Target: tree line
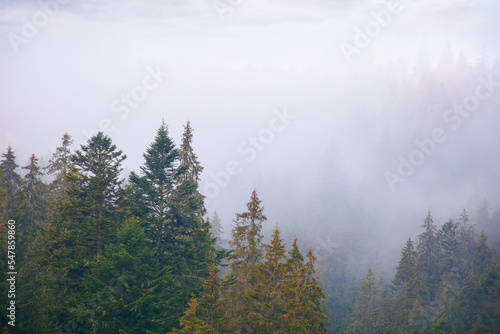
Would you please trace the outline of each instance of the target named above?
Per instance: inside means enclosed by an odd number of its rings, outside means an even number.
[[[487,237],[483,232],[477,237],[466,213],[465,209],[458,220],[449,220],[438,229],[430,212],[422,223],[423,232],[418,235],[416,244],[409,238],[402,250],[399,262],[393,280],[388,285],[377,279],[370,267],[356,295],[355,303],[351,314],[345,318],[341,332],[350,333],[498,333],[500,329],[500,258],[486,244]]]
[[[370,267],[353,300],[349,295],[353,284],[346,275],[341,262],[332,257],[318,265],[312,251],[301,254],[296,236],[288,250],[276,225],[268,245],[263,242],[262,225],[267,219],[257,191],[253,190],[245,212],[236,214],[228,248],[221,238],[221,224],[216,212],[209,220],[198,185],[203,168],[192,148],[193,130],[188,121],[178,148],[169,136],[167,125],[163,122],[143,155],[144,161],[139,170],[122,179],[122,164],[127,156],[101,131],[73,152],[71,137],[66,133],[47,166],[40,166],[38,158],[33,153],[27,165],[19,168],[13,149],[9,147],[0,162],[0,243],[0,263],[5,270],[0,273],[1,307],[7,309],[7,220],[16,220],[16,268],[18,272],[16,296],[16,327],[9,326],[7,316],[0,317],[2,333],[320,333],[331,332],[352,333],[497,333],[500,328],[500,260],[494,249],[488,248],[486,234],[477,235],[466,211],[456,220],[450,220],[437,227],[430,212],[421,226],[423,230],[414,241],[409,238],[404,246],[392,281],[388,283],[376,277]],[[324,292],[322,285],[331,286],[331,276],[342,286]],[[44,182],[44,175],[51,176],[50,182]]]
[[[33,153],[28,165],[21,167],[25,174],[20,176],[13,149],[9,146],[0,163],[0,184],[1,250],[0,264],[7,269],[7,220],[16,220],[16,267],[18,271],[17,310],[16,327],[8,326],[6,317],[0,318],[3,333],[307,333],[325,333],[326,327],[322,304],[325,296],[315,274],[315,257],[309,249],[304,259],[295,240],[290,250],[286,251],[279,228],[275,227],[270,244],[263,244],[262,223],[267,220],[256,191],[252,193],[247,211],[236,215],[229,250],[217,246],[198,185],[203,168],[192,148],[193,130],[189,122],[185,125],[180,146],[176,147],[163,121],[154,139],[143,155],[144,162],[139,170],[122,179],[122,163],[127,157],[104,133],[99,132],[73,153],[71,137],[66,133],[46,167],[40,167],[38,158]],[[2,309],[7,307],[7,287],[4,269],[0,285]],[[52,176],[49,183],[42,181],[45,174]]]

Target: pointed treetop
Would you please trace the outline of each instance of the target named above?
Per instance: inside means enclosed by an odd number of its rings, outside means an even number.
[[[15,161],[15,156],[11,146],[9,144],[7,152],[2,154],[3,158],[0,164],[0,169],[3,175],[3,181],[6,185],[6,190],[8,197],[16,192],[20,178],[19,174],[14,170],[19,167]]]
[[[145,159],[145,165],[140,167],[140,168],[148,180],[156,180],[160,183],[173,183],[172,175],[175,173],[176,166],[179,153],[175,146],[175,144],[168,134],[168,127],[163,120],[162,123],[158,130],[154,140],[147,149],[143,156]]]
[[[68,133],[65,133],[62,138],[62,146],[57,148],[55,153],[53,153],[48,165],[46,168],[49,174],[56,173],[56,178],[58,178],[63,181],[69,171],[70,165],[71,150],[70,147],[72,145],[73,141],[71,137]]]
[[[113,169],[113,175],[108,175],[116,178],[121,171],[120,163],[126,158],[122,150],[115,150],[118,148],[112,142],[111,138],[107,136],[101,131],[88,140],[86,145],[81,145],[81,150],[77,150],[72,158],[75,163],[85,172],[91,173],[94,175],[103,175],[108,174]],[[113,166],[109,165],[113,161]]]
[[[241,214],[237,214],[237,218],[243,218],[250,219],[252,222],[259,221],[261,222],[267,220],[267,218],[263,213],[264,207],[260,207],[261,202],[259,198],[258,197],[256,189],[254,189],[252,193],[250,202],[247,203],[248,212],[245,212]]]
[[[277,225],[273,232],[273,236],[270,245],[266,245],[267,251],[265,256],[267,261],[269,262],[273,262],[276,264],[280,262],[286,257],[285,252],[286,254],[285,248],[283,244],[283,240],[280,238],[281,233]]]
[[[199,176],[203,170],[203,168],[198,160],[197,156],[194,152],[192,147],[193,133],[193,128],[192,130],[189,120],[184,127],[184,132],[182,136],[182,142],[180,148],[180,153],[179,157],[180,161],[180,166],[183,170],[183,178],[191,180],[195,182],[198,182],[200,178]]]
[[[294,236],[292,247],[292,248],[288,253],[290,257],[289,258],[289,263],[302,264],[304,260],[304,258],[299,249],[297,244],[298,240],[297,236]]]

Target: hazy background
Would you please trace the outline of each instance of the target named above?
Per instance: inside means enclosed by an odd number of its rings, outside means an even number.
[[[164,118],[177,144],[188,119],[194,128],[194,147],[204,168],[201,190],[208,196],[208,213],[217,210],[228,235],[235,212],[242,212],[253,188],[257,188],[269,218],[266,233],[278,222],[287,241],[296,233],[305,245],[321,250],[322,241],[334,246],[350,244],[355,237],[357,245],[365,245],[350,255],[363,271],[368,264],[382,272],[393,270],[405,239],[419,234],[419,226],[430,209],[438,225],[467,209],[473,215],[484,198],[489,202],[491,216],[500,205],[500,130],[499,87],[455,130],[442,119],[445,111],[474,93],[480,78],[493,77],[500,81],[499,63],[500,3],[495,0],[390,2],[403,8],[349,63],[340,49],[341,42],[353,44],[357,29],[361,29],[388,5],[383,1],[200,0],[196,1],[71,1],[53,6],[49,20],[43,22],[43,9],[39,1],[4,0],[0,4],[0,148],[3,153],[12,144],[19,164],[24,165],[31,153],[37,153],[44,165],[67,131],[75,140],[74,150],[106,118],[114,129],[106,132],[127,155],[125,170],[137,169],[143,162],[142,155]],[[383,174],[387,171],[397,173],[399,155],[407,159],[417,147],[413,141],[427,139],[438,126],[448,138],[405,181],[391,190]],[[141,83],[149,68],[159,68],[170,75],[123,119],[113,111],[112,103]],[[256,151],[256,156],[240,152],[251,147],[249,139],[265,133],[277,110],[285,110],[295,118]],[[36,34],[13,47],[14,34],[23,38],[23,30],[36,19],[41,20]],[[229,161],[238,162],[239,174],[217,184],[212,175],[223,175]]]

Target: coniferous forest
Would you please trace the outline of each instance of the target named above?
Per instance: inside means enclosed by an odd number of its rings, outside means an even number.
[[[169,1],[165,0],[0,0],[0,334],[403,334],[500,334],[500,0],[431,1],[379,0],[274,0],[270,1],[226,0]]]
[[[40,166],[37,156],[33,154],[26,166],[17,166],[14,148],[8,147],[1,160],[1,204],[2,230],[2,252],[7,253],[9,244],[16,244],[15,256],[1,259],[3,267],[11,266],[17,270],[16,315],[13,319],[1,317],[3,333],[325,333],[329,331],[344,333],[497,333],[500,329],[500,255],[486,245],[486,233],[477,234],[464,209],[459,218],[437,225],[430,211],[421,224],[421,233],[404,244],[393,280],[385,281],[368,268],[365,279],[358,284],[352,299],[342,306],[343,319],[336,314],[333,322],[327,315],[335,312],[335,293],[329,296],[334,303],[329,302],[322,286],[322,280],[338,290],[345,282],[335,282],[335,275],[316,272],[316,256],[312,250],[299,249],[297,236],[291,245],[285,244],[277,224],[267,244],[263,242],[262,226],[269,223],[256,190],[251,193],[245,211],[235,215],[227,248],[220,240],[220,219],[216,212],[208,219],[203,197],[198,190],[199,176],[203,168],[192,147],[193,129],[187,122],[178,148],[170,137],[167,125],[163,122],[143,155],[144,162],[139,171],[122,178],[125,153],[114,145],[111,138],[99,132],[73,153],[71,136],[66,133],[47,166]],[[9,276],[2,272],[2,309],[8,309]],[[51,177],[51,182],[43,182],[43,174]],[[12,229],[15,220],[15,234],[7,232]]]

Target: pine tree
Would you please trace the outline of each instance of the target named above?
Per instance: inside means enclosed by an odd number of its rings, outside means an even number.
[[[121,164],[125,157],[112,143],[110,138],[99,132],[77,151],[72,158],[75,168],[75,173],[71,173],[67,176],[71,183],[68,192],[68,200],[60,203],[47,228],[41,232],[41,236],[33,250],[29,266],[24,270],[24,274],[31,278],[28,289],[32,295],[40,297],[35,300],[28,300],[33,313],[38,314],[39,323],[34,325],[52,331],[60,332],[74,317],[71,310],[78,304],[78,299],[82,292],[81,280],[85,276],[96,257],[103,255],[104,245],[116,239],[116,234],[120,220],[117,210],[116,202],[121,182],[118,178],[121,171]]]
[[[56,203],[62,200],[67,191],[69,186],[69,182],[67,177],[75,166],[71,160],[72,153],[70,147],[72,145],[73,141],[68,133],[65,133],[62,138],[62,146],[58,147],[49,162],[48,166],[46,167],[47,173],[55,176],[55,177],[50,186],[53,199]]]
[[[182,327],[180,330],[175,329],[170,333],[221,333],[221,332],[225,326],[226,319],[224,317],[224,306],[227,301],[221,297],[223,281],[218,276],[218,270],[215,268],[211,268],[210,275],[203,285],[203,289],[198,298],[191,298],[189,302],[189,306],[180,321]]]
[[[179,330],[175,328],[169,334],[173,333],[186,334],[215,334],[219,333],[215,331],[211,325],[206,323],[197,317],[196,315],[199,304],[198,299],[192,298],[189,302],[189,306],[182,317],[180,321],[181,327],[183,328]]]
[[[15,161],[15,156],[11,146],[9,146],[6,153],[2,154],[3,158],[0,164],[0,169],[2,172],[2,187],[6,194],[7,211],[14,208],[14,202],[13,198],[18,188],[20,180],[20,177],[15,170],[19,167]]]
[[[458,240],[458,246],[459,248],[456,257],[458,260],[458,270],[459,280],[461,285],[467,276],[473,261],[476,245],[476,240],[474,228],[470,224],[468,215],[465,209],[461,214],[458,223],[458,233],[459,231]]]
[[[172,239],[172,234],[167,231],[171,224],[172,218],[171,209],[175,184],[177,180],[177,172],[179,151],[175,147],[175,145],[169,136],[167,127],[163,121],[154,140],[143,155],[145,160],[144,165],[140,167],[141,175],[132,172],[130,176],[130,182],[134,189],[134,198],[139,201],[136,211],[142,213],[143,220],[147,222],[146,229],[147,234],[150,239],[157,244],[160,250],[164,249],[166,243],[175,243]]]
[[[119,177],[122,170],[121,164],[126,157],[121,150],[117,150],[116,145],[113,144],[110,138],[100,132],[89,140],[87,145],[82,145],[81,150],[77,150],[72,158],[77,169],[81,171],[82,175],[73,175],[76,179],[76,186],[70,193],[78,199],[74,206],[80,205],[78,214],[81,214],[83,223],[89,227],[92,242],[95,242],[95,255],[102,255],[106,239],[115,235],[117,226],[116,207],[116,202],[118,198],[120,187],[122,182]]]
[[[418,237],[417,252],[421,270],[421,276],[423,280],[429,288],[429,294],[427,297],[431,302],[434,297],[439,283],[440,274],[439,269],[439,253],[440,251],[438,241],[436,235],[436,227],[434,224],[430,211],[421,227],[425,229]]]
[[[346,333],[376,333],[377,313],[381,300],[380,295],[380,286],[376,283],[374,274],[370,267],[368,268],[365,280],[360,287],[356,296],[356,301],[352,315],[351,324],[347,329]]]
[[[232,260],[239,261],[243,260],[251,266],[253,266],[261,260],[262,256],[262,246],[261,241],[263,237],[261,233],[262,226],[262,222],[267,220],[267,218],[263,213],[264,208],[260,206],[261,201],[258,197],[256,190],[253,190],[250,202],[247,203],[248,211],[240,214],[236,214],[235,227],[233,228],[232,235],[233,239],[229,242],[234,249]]]
[[[212,238],[216,238],[215,247],[218,249],[223,249],[227,241],[226,240],[221,238],[221,237],[223,233],[223,227],[221,223],[221,219],[217,213],[215,210],[210,220],[210,231]]]
[[[403,286],[413,278],[414,274],[415,263],[417,259],[417,254],[414,248],[412,240],[409,238],[401,252],[401,255],[398,266],[396,268],[396,273],[394,277],[393,283],[396,288],[396,290],[400,290]]]
[[[18,259],[21,263],[28,248],[35,239],[39,231],[44,228],[48,215],[48,188],[41,178],[43,174],[38,164],[38,158],[33,154],[30,158],[29,164],[23,167],[28,172],[19,183],[19,189],[16,196],[18,202],[17,215],[19,218],[17,226],[18,243],[17,252]]]
[[[287,268],[285,260],[286,254],[282,239],[280,237],[280,230],[276,227],[273,233],[271,244],[266,246],[265,260],[257,265],[256,285],[248,293],[244,295],[244,302],[248,304],[249,311],[247,314],[248,320],[239,326],[246,324],[254,329],[254,331],[261,333],[272,333],[283,332],[287,326],[290,316],[287,311],[285,306],[286,300],[286,283]]]
[[[327,329],[325,323],[329,319],[324,313],[321,306],[326,297],[320,284],[315,277],[315,266],[316,258],[310,248],[305,256],[308,260],[305,265],[306,271],[306,275],[305,284],[302,289],[303,298],[302,299],[306,307],[303,317],[305,321],[305,327],[308,333],[325,333]]]
[[[176,149],[174,143],[168,135],[167,127],[163,121],[154,140],[144,155],[145,163],[141,168],[141,175],[132,172],[130,178],[132,198],[138,200],[138,205],[133,211],[139,214],[144,222],[148,237],[158,248],[157,262],[171,267],[176,289],[172,297],[178,307],[172,314],[171,328],[176,325],[183,312],[188,306],[188,302],[192,295],[198,293],[209,274],[209,270],[216,264],[215,251],[209,229],[210,225],[203,217],[206,211],[204,207],[203,197],[198,190],[199,173],[203,170],[191,148],[192,130],[188,122],[186,126],[180,151]]]
[[[169,268],[158,264],[156,260],[157,247],[146,240],[144,230],[137,221],[131,220],[124,223],[117,233],[117,243],[107,245],[104,256],[99,256],[96,262],[92,264],[90,269],[83,280],[83,292],[75,306],[74,313],[82,329],[91,332],[122,333],[164,333],[166,328],[171,325],[171,312],[177,308],[169,301],[173,291],[173,281]]]

